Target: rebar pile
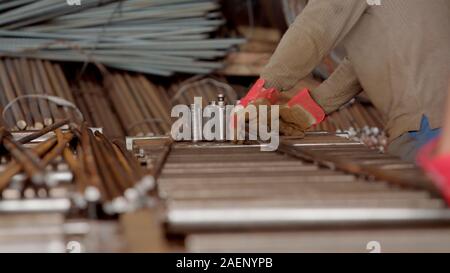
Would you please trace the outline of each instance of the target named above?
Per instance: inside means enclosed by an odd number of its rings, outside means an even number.
[[[347,133],[350,137],[363,143],[372,148],[376,148],[382,151],[386,151],[387,139],[384,129],[384,122],[379,112],[372,105],[364,105],[360,102],[354,101],[329,115],[323,122],[311,128],[309,131],[325,131],[333,133]]]
[[[332,135],[309,133],[302,139],[292,139],[282,140],[285,150],[278,152],[260,152],[260,145],[240,145],[205,143],[190,144],[186,143],[174,143],[157,179],[159,197],[165,201],[167,212],[167,221],[169,232],[185,234],[197,232],[277,230],[295,229],[302,230],[307,227],[323,227],[330,228],[346,225],[370,226],[395,225],[411,227],[413,223],[423,223],[428,221],[449,222],[450,214],[443,201],[429,187],[417,167],[394,158],[369,149],[360,143]],[[390,171],[391,176],[382,178],[361,173],[355,174],[340,169],[334,162],[343,162],[342,157],[346,154],[352,155],[355,160],[350,162],[356,166],[382,168]],[[328,163],[321,161],[317,164],[300,156],[300,152],[312,152],[319,157],[322,150],[328,154]],[[394,184],[398,182],[394,177],[401,177],[401,172],[407,173],[408,182]],[[142,141],[139,145],[145,148],[150,142],[159,140]],[[334,153],[336,160],[331,162]],[[397,218],[392,215],[402,215]]]
[[[9,128],[17,130],[34,129],[38,130],[69,117],[75,120],[80,118],[74,110],[68,103],[74,103],[74,99],[65,76],[60,65],[40,60],[32,60],[24,58],[0,58],[0,109],[5,120]],[[65,99],[63,103],[64,107],[60,107],[61,103],[58,99]]]
[[[225,56],[230,48],[244,41],[240,39],[212,38],[211,34],[225,22],[218,11],[220,6],[217,0],[113,0],[109,1],[99,0],[82,0],[80,6],[69,6],[66,1],[40,0],[38,1],[14,1],[18,3],[0,3],[0,54],[38,58],[62,61],[90,62],[101,63],[110,67],[159,75],[169,76],[176,72],[189,73],[208,73],[222,67],[222,63],[215,59]]]
[[[55,162],[63,162],[71,173],[73,181],[68,194],[63,198],[71,198],[75,209],[86,210],[90,204],[101,204],[104,212],[108,214],[122,213],[140,207],[146,198],[146,194],[154,185],[153,178],[143,170],[136,159],[125,148],[124,144],[119,141],[111,141],[98,131],[94,132],[84,126],[80,129],[73,127],[69,130],[62,130],[61,126],[69,124],[67,120],[49,127],[16,140],[4,127],[0,132],[1,148],[1,155],[4,163],[1,167],[0,176],[0,192],[10,189],[20,192],[19,196],[13,198],[20,198],[28,190],[35,192],[44,192],[42,197],[51,198],[50,192],[53,188],[58,187],[60,182],[51,177],[55,175],[50,165]],[[17,180],[23,180],[22,184],[12,183]],[[32,197],[39,197],[40,195],[34,193]],[[44,136],[44,140],[37,140]],[[2,206],[0,201],[0,212]]]
[[[371,149],[356,141],[347,139],[344,134],[339,137],[322,133],[310,133],[311,135],[307,134],[305,138],[300,140],[287,138],[282,140],[279,150],[297,158],[329,168],[346,172],[361,177],[373,178],[382,181],[388,182],[394,185],[413,189],[426,190],[436,196],[439,196],[439,192],[422,171],[422,170],[412,163],[402,161],[400,158]]]
[[[40,131],[15,141],[10,132],[3,127],[1,131],[1,146],[3,147],[1,155],[6,158],[11,158],[3,168],[3,170],[0,174],[0,192],[6,188],[12,180],[13,177],[23,172],[29,181],[34,185],[43,187],[47,186],[45,173],[48,166],[62,154],[63,149],[67,146],[74,136],[72,132],[62,133],[61,127],[68,124],[68,120],[57,123]],[[52,129],[56,131],[54,136],[30,148],[25,148],[24,145],[48,133]]]
[[[86,127],[81,129],[78,136],[78,145],[73,149],[66,147],[63,153],[64,158],[74,174],[77,191],[77,203],[82,209],[86,202],[98,202],[103,204],[103,210],[109,214],[121,213],[136,208],[140,205],[141,200],[152,187],[154,183],[152,178],[146,175],[135,158],[126,150],[124,145],[119,141],[112,142],[102,134],[97,131],[93,132]]]
[[[109,99],[104,90],[103,86],[96,81],[84,78],[77,82],[77,87],[73,89],[77,106],[83,114],[85,120],[90,127],[103,128],[103,133],[111,139],[116,139],[125,137],[125,132],[123,126],[127,124],[122,124],[113,109]]]
[[[380,240],[387,249],[437,251],[448,250],[448,240],[441,242],[438,238],[449,233],[450,212],[443,201],[428,187],[423,175],[418,168],[399,159],[369,149],[362,144],[339,136],[321,133],[307,133],[304,139],[289,138],[281,139],[283,151],[275,152],[261,152],[261,145],[237,145],[213,143],[173,143],[157,179],[159,197],[163,200],[166,215],[165,224],[168,234],[185,235],[187,251],[210,251],[214,252],[241,251],[259,252],[274,251],[367,251],[366,244],[372,240]],[[144,155],[155,156],[148,147],[162,144],[161,138],[134,141],[136,151],[144,150]],[[361,172],[351,172],[350,164],[355,168],[375,168],[387,170],[391,175],[383,177]],[[346,170],[341,169],[347,155],[352,159]],[[406,241],[420,242],[420,245],[403,244]],[[405,183],[397,183],[404,173]]]
[[[153,84],[142,74],[133,75],[125,73],[115,73],[106,76],[104,82],[105,89],[128,136],[163,135],[170,131],[171,120],[170,115],[171,106],[165,90],[161,87]]]

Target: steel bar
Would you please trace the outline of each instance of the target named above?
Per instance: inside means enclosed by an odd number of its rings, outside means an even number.
[[[18,140],[19,143],[24,144],[28,143],[48,133],[54,131],[59,128],[69,123],[69,119],[65,119],[65,120],[60,121],[49,126],[39,131],[34,132],[28,135],[23,137]]]
[[[404,228],[383,228],[373,229],[357,228],[342,230],[312,230],[281,232],[254,232],[222,233],[206,234],[196,233],[188,236],[186,243],[188,252],[201,253],[259,253],[263,252],[278,253],[366,253],[370,251],[366,248],[369,241],[382,242],[381,252],[386,253],[448,253],[450,244],[449,240],[450,236],[448,227],[406,227]]]
[[[3,85],[3,90],[5,93],[6,97],[8,101],[9,102],[13,101],[16,97],[13,91],[13,88],[11,84],[10,80],[8,76],[7,70],[4,65],[3,61],[0,61],[0,78]],[[12,104],[10,107],[13,117],[15,121],[15,125],[20,129],[24,130],[27,126],[22,110],[19,105],[20,104]]]
[[[167,217],[172,232],[181,232],[217,229],[221,230],[240,229],[259,227],[259,229],[274,228],[294,228],[329,225],[338,225],[344,223],[351,225],[359,225],[380,224],[384,223],[409,225],[420,223],[430,223],[435,222],[446,223],[450,222],[450,210],[432,209],[358,209],[354,208],[346,209],[337,208],[315,209],[264,208],[248,209],[213,209],[204,208],[198,209],[190,208],[186,209],[178,208],[173,210],[169,210]]]
[[[32,79],[31,74],[30,68],[27,63],[26,59],[23,58],[19,60],[14,60],[14,64],[16,65],[16,71],[20,80],[23,89],[25,94],[29,95],[33,93]],[[32,99],[28,99],[28,102],[31,115],[34,122],[34,129],[39,130],[44,127],[44,120],[40,112],[38,104],[36,100]]]
[[[384,132],[384,124],[382,121],[381,114],[372,105],[364,105],[358,101],[354,101],[329,115],[324,122],[311,128],[310,131],[326,131],[331,133],[338,132],[345,132],[349,134],[351,138],[361,142],[372,148],[375,148],[381,151],[386,151],[387,143],[387,138]]]
[[[27,174],[35,184],[42,184],[43,180],[43,173],[45,166],[41,162],[39,158],[33,153],[26,149],[20,144],[13,140],[11,137],[7,136],[8,137],[3,137],[3,144],[6,149],[12,156],[17,163],[21,164],[23,168]]]
[[[38,61],[36,64],[39,75],[40,80],[42,85],[41,86],[45,92],[47,94],[51,96],[57,96],[57,95],[52,86],[50,82],[50,80],[44,66],[43,62]],[[49,103],[50,111],[51,113],[54,121],[56,122],[62,120],[64,116],[64,114],[61,109],[59,109],[55,103],[51,102]]]
[[[1,191],[7,187],[12,177],[17,174],[23,170],[23,166],[14,161],[10,161],[12,162],[9,162],[0,176],[0,191]],[[39,156],[41,156],[48,152],[56,143],[57,142],[55,138],[53,138],[46,141],[44,142],[39,144],[35,147],[33,148],[33,152]]]
[[[6,59],[5,61],[4,59],[5,66],[9,75],[10,80],[14,94],[14,97],[21,97],[26,94],[24,92],[20,87],[19,80],[17,76],[17,72],[14,66],[14,61],[10,59]],[[28,128],[31,129],[31,126],[33,126],[33,121],[32,117],[28,103],[24,100],[16,102],[20,105],[20,106],[24,115],[24,118]]]
[[[70,199],[36,199],[34,200],[6,200],[0,201],[0,212],[5,213],[19,213],[42,212],[65,212],[69,211],[70,207]]]
[[[302,145],[300,140],[300,144],[296,144],[285,142],[280,145],[280,150],[294,156],[321,164],[325,166],[331,166],[343,171],[375,178],[381,180],[402,186],[429,190],[432,194],[438,194],[437,190],[419,170],[409,165],[407,167],[400,159],[366,148],[357,153],[352,149],[348,150],[344,147],[337,149],[335,145],[323,145],[320,149],[309,146]],[[401,164],[403,166],[399,173],[395,168],[389,170],[389,165],[397,165]],[[389,164],[383,163],[388,160]]]
[[[42,95],[44,95],[46,92],[41,84],[39,72],[38,73],[38,68],[36,62],[30,61],[28,61],[28,65],[30,66],[32,75],[33,83],[35,94]],[[54,121],[51,113],[50,106],[48,101],[43,99],[39,99],[41,100],[38,100],[40,111],[42,114],[43,120],[45,125],[47,126],[51,125]]]
[[[41,0],[34,3],[24,3],[4,12],[0,9],[2,30],[0,32],[0,51],[11,56],[27,57],[70,61],[102,63],[112,67],[141,72],[169,76],[176,72],[191,73],[208,73],[223,66],[217,58],[225,55],[230,48],[243,42],[243,39],[228,39],[212,38],[210,34],[217,30],[224,22],[217,10],[219,4],[216,0],[192,1],[149,1],[125,0],[99,1],[87,0],[79,7],[70,7],[65,3],[48,0]]]
[[[185,234],[202,231],[261,229],[282,230],[314,227],[329,228],[336,226],[393,226],[449,224],[450,215],[442,200],[427,190],[418,189],[414,183],[399,184],[392,180],[395,171],[404,172],[408,180],[420,180],[415,167],[405,163],[398,159],[369,149],[360,143],[345,138],[323,133],[307,133],[305,138],[287,138],[282,140],[283,149],[277,153],[260,151],[261,146],[255,145],[251,146],[210,143],[174,143],[157,178],[158,195],[166,204],[166,221],[170,232]],[[162,144],[160,139],[143,139],[134,141],[133,150],[142,157],[142,163],[158,156],[154,146]],[[352,164],[357,165],[356,169],[373,168],[385,168],[391,177],[354,172]],[[341,164],[346,164],[347,169],[342,169]]]

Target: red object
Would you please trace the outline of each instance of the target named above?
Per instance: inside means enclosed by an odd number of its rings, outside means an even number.
[[[246,107],[253,101],[260,98],[264,98],[268,100],[272,104],[276,104],[277,101],[279,96],[279,92],[273,88],[269,88],[269,89],[264,88],[265,80],[263,79],[259,79],[253,86],[244,98],[241,99],[239,105]]]
[[[438,156],[434,156],[433,153],[434,152],[439,140],[435,139],[423,147],[419,152],[416,159],[418,164],[425,170],[428,175],[433,181],[437,187],[441,192],[447,203],[450,205],[450,154],[446,155]]]
[[[263,98],[268,100],[272,106],[273,105],[276,104],[278,100],[279,96],[279,92],[273,88],[269,88],[269,89],[264,88],[265,83],[264,79],[260,78],[252,87],[245,97],[241,99],[238,105],[240,105],[246,108],[249,104],[257,99]],[[237,123],[237,117],[238,116],[234,115],[231,120],[231,126],[236,129]]]
[[[324,120],[326,115],[322,108],[318,105],[310,95],[310,90],[305,88],[301,91],[288,102],[288,106],[291,107],[297,105],[301,106],[302,107],[307,111],[312,114],[316,121],[315,125],[323,121]]]

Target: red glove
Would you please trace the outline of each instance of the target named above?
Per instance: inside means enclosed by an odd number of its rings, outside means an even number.
[[[265,83],[265,79],[259,79],[252,87],[245,97],[241,99],[237,106],[241,106],[244,108],[241,110],[245,110],[245,108],[251,104],[254,104],[255,106],[262,105],[267,105],[269,106],[275,104],[278,100],[280,93],[272,87],[268,89],[264,88]],[[237,123],[237,111],[232,115],[231,122],[231,126],[236,129]],[[238,108],[238,107],[234,109],[236,110]]]
[[[310,92],[307,88],[302,90],[289,100],[286,96],[273,88],[264,89],[265,79],[259,79],[250,90],[246,96],[240,101],[239,105],[246,107],[250,104],[261,105],[261,104],[270,105],[280,104],[280,115],[282,126],[280,124],[280,130],[285,134],[292,135],[294,131],[304,131],[310,127],[323,121],[326,114],[319,104],[310,96]],[[236,114],[232,120],[232,122],[234,127],[236,127]],[[284,132],[282,128],[291,128],[285,132]]]
[[[292,98],[288,103],[288,107],[292,109],[295,109],[296,107],[300,107],[311,116],[312,125],[311,126],[315,125],[323,121],[324,120],[326,115],[324,111],[318,103],[311,97],[309,89],[305,88]]]
[[[264,88],[265,80],[263,79],[259,79],[253,86],[244,98],[241,99],[239,105],[246,107],[251,103],[258,99],[264,99],[268,100],[271,104],[275,104],[277,101],[280,93],[276,90],[274,88],[270,88],[268,89]]]
[[[433,181],[437,187],[441,192],[447,203],[450,205],[450,155],[436,156],[432,156],[438,143],[438,139],[432,141],[423,147],[419,152],[416,159],[418,164],[426,171],[428,175]]]

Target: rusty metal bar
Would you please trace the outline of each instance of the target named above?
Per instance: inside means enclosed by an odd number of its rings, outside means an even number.
[[[0,191],[1,191],[7,187],[12,177],[17,174],[23,170],[23,166],[15,161],[11,161],[6,165],[5,170],[1,173],[0,178]],[[52,138],[40,144],[39,144],[35,147],[32,149],[35,154],[39,156],[42,156],[48,152],[57,142],[56,138]]]
[[[42,87],[41,80],[37,64],[37,61],[33,61],[29,60],[27,62],[31,69],[32,80],[34,88],[35,93],[39,95],[45,95],[46,91],[45,92],[43,85]],[[42,115],[43,119],[44,125],[49,126],[54,122],[52,115],[50,106],[48,101],[44,99],[39,99],[38,102],[40,111]]]
[[[5,93],[6,97],[8,101],[9,102],[13,101],[16,97],[15,93],[14,95],[13,87],[8,75],[7,70],[3,61],[0,61],[0,78],[1,82],[3,85],[3,90]],[[10,111],[11,111],[15,121],[15,125],[20,129],[22,130],[26,129],[27,125],[24,115],[20,106],[20,104],[15,103],[10,106]]]

